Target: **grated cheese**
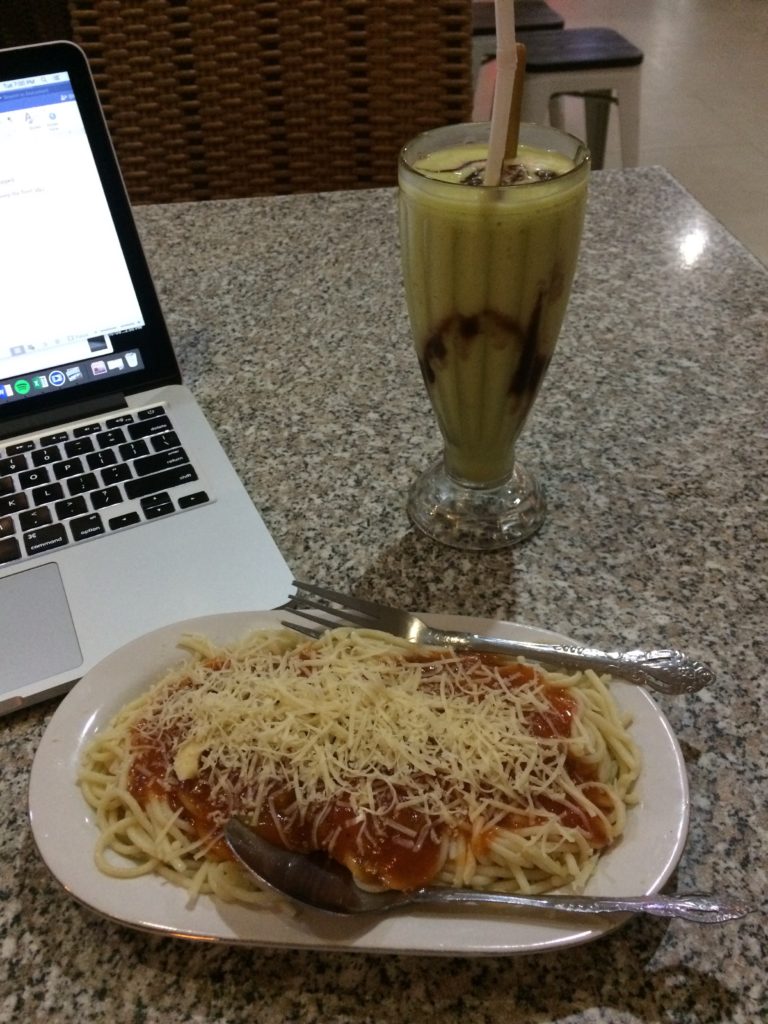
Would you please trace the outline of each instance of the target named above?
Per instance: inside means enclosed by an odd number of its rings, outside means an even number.
[[[261,631],[226,651],[199,637],[185,637],[181,646],[193,655],[166,674],[151,690],[123,708],[85,751],[78,782],[99,823],[95,860],[104,874],[129,878],[155,871],[197,893],[253,903],[268,899],[235,864],[221,834],[226,818],[237,814],[267,839],[293,849],[322,850],[348,866],[360,885],[408,889],[431,883],[538,893],[567,885],[582,888],[601,852],[621,834],[639,770],[638,753],[604,682],[592,672],[557,675],[524,663],[421,648],[380,632],[337,630],[309,642],[288,631]]]
[[[257,635],[243,650],[228,653],[227,660],[199,658],[157,686],[134,728],[134,750],[163,736],[174,736],[174,753],[168,767],[183,782],[204,776],[213,798],[226,807],[238,806],[257,820],[273,784],[291,790],[296,815],[342,794],[359,816],[387,817],[396,808],[409,808],[451,827],[533,806],[537,793],[550,792],[563,771],[566,753],[563,737],[544,738],[531,734],[530,715],[551,715],[552,679],[521,665],[519,680],[492,664],[474,661],[440,651],[428,662],[407,660],[413,651],[388,636],[367,631],[335,630],[321,642],[275,643],[274,634]],[[561,677],[558,688],[568,690],[568,677]],[[580,696],[570,687],[576,705]]]

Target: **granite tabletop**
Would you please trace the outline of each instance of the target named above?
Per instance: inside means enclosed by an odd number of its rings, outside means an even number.
[[[535,955],[465,958],[231,947],[143,933],[96,916],[62,891],[36,853],[27,820],[27,782],[35,751],[57,702],[44,703],[0,721],[0,1022],[41,1022],[333,1024],[450,1024],[638,1024],[748,1024],[768,1020],[766,885],[768,759],[763,733],[768,645],[766,458],[768,443],[768,273],[662,169],[647,168],[593,174],[583,250],[570,308],[553,363],[520,444],[520,453],[544,480],[550,509],[541,533],[511,551],[477,555],[437,546],[412,530],[404,511],[405,492],[414,475],[437,455],[440,445],[410,342],[398,264],[394,192],[382,190],[138,208],[137,217],[186,378],[296,575],[406,606],[501,618],[547,627],[595,644],[681,646],[715,666],[717,683],[693,696],[658,699],[684,750],[691,795],[689,838],[670,887],[748,893],[758,912],[739,922],[711,927],[637,917],[595,942]]]

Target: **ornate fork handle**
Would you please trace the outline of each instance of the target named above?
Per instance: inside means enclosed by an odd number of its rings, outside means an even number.
[[[667,695],[693,693],[714,682],[715,674],[711,668],[675,649],[615,651],[606,652],[599,649],[572,645],[553,645],[485,637],[475,634],[433,630],[437,642],[449,644],[457,648],[526,657],[556,668],[580,670],[591,669],[599,673],[609,673],[630,682],[641,685]]]

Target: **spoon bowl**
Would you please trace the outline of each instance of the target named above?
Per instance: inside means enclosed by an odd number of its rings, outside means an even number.
[[[497,904],[517,912],[534,910],[545,913],[613,914],[630,912],[665,917],[676,917],[700,923],[720,923],[745,916],[752,910],[744,900],[703,894],[661,895],[618,897],[543,895],[530,896],[471,889],[428,887],[409,892],[390,890],[372,892],[359,887],[348,869],[323,854],[305,854],[289,851],[267,842],[241,821],[233,818],[225,825],[224,836],[235,857],[255,878],[262,887],[278,894],[300,907],[334,915],[381,914],[412,905],[458,905]]]

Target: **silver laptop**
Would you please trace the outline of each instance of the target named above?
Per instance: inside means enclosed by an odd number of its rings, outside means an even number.
[[[274,607],[287,599],[291,573],[181,376],[142,249],[85,55],[74,44],[58,42],[0,51],[0,715],[63,692],[101,658],[130,639],[168,623],[203,614]]]

